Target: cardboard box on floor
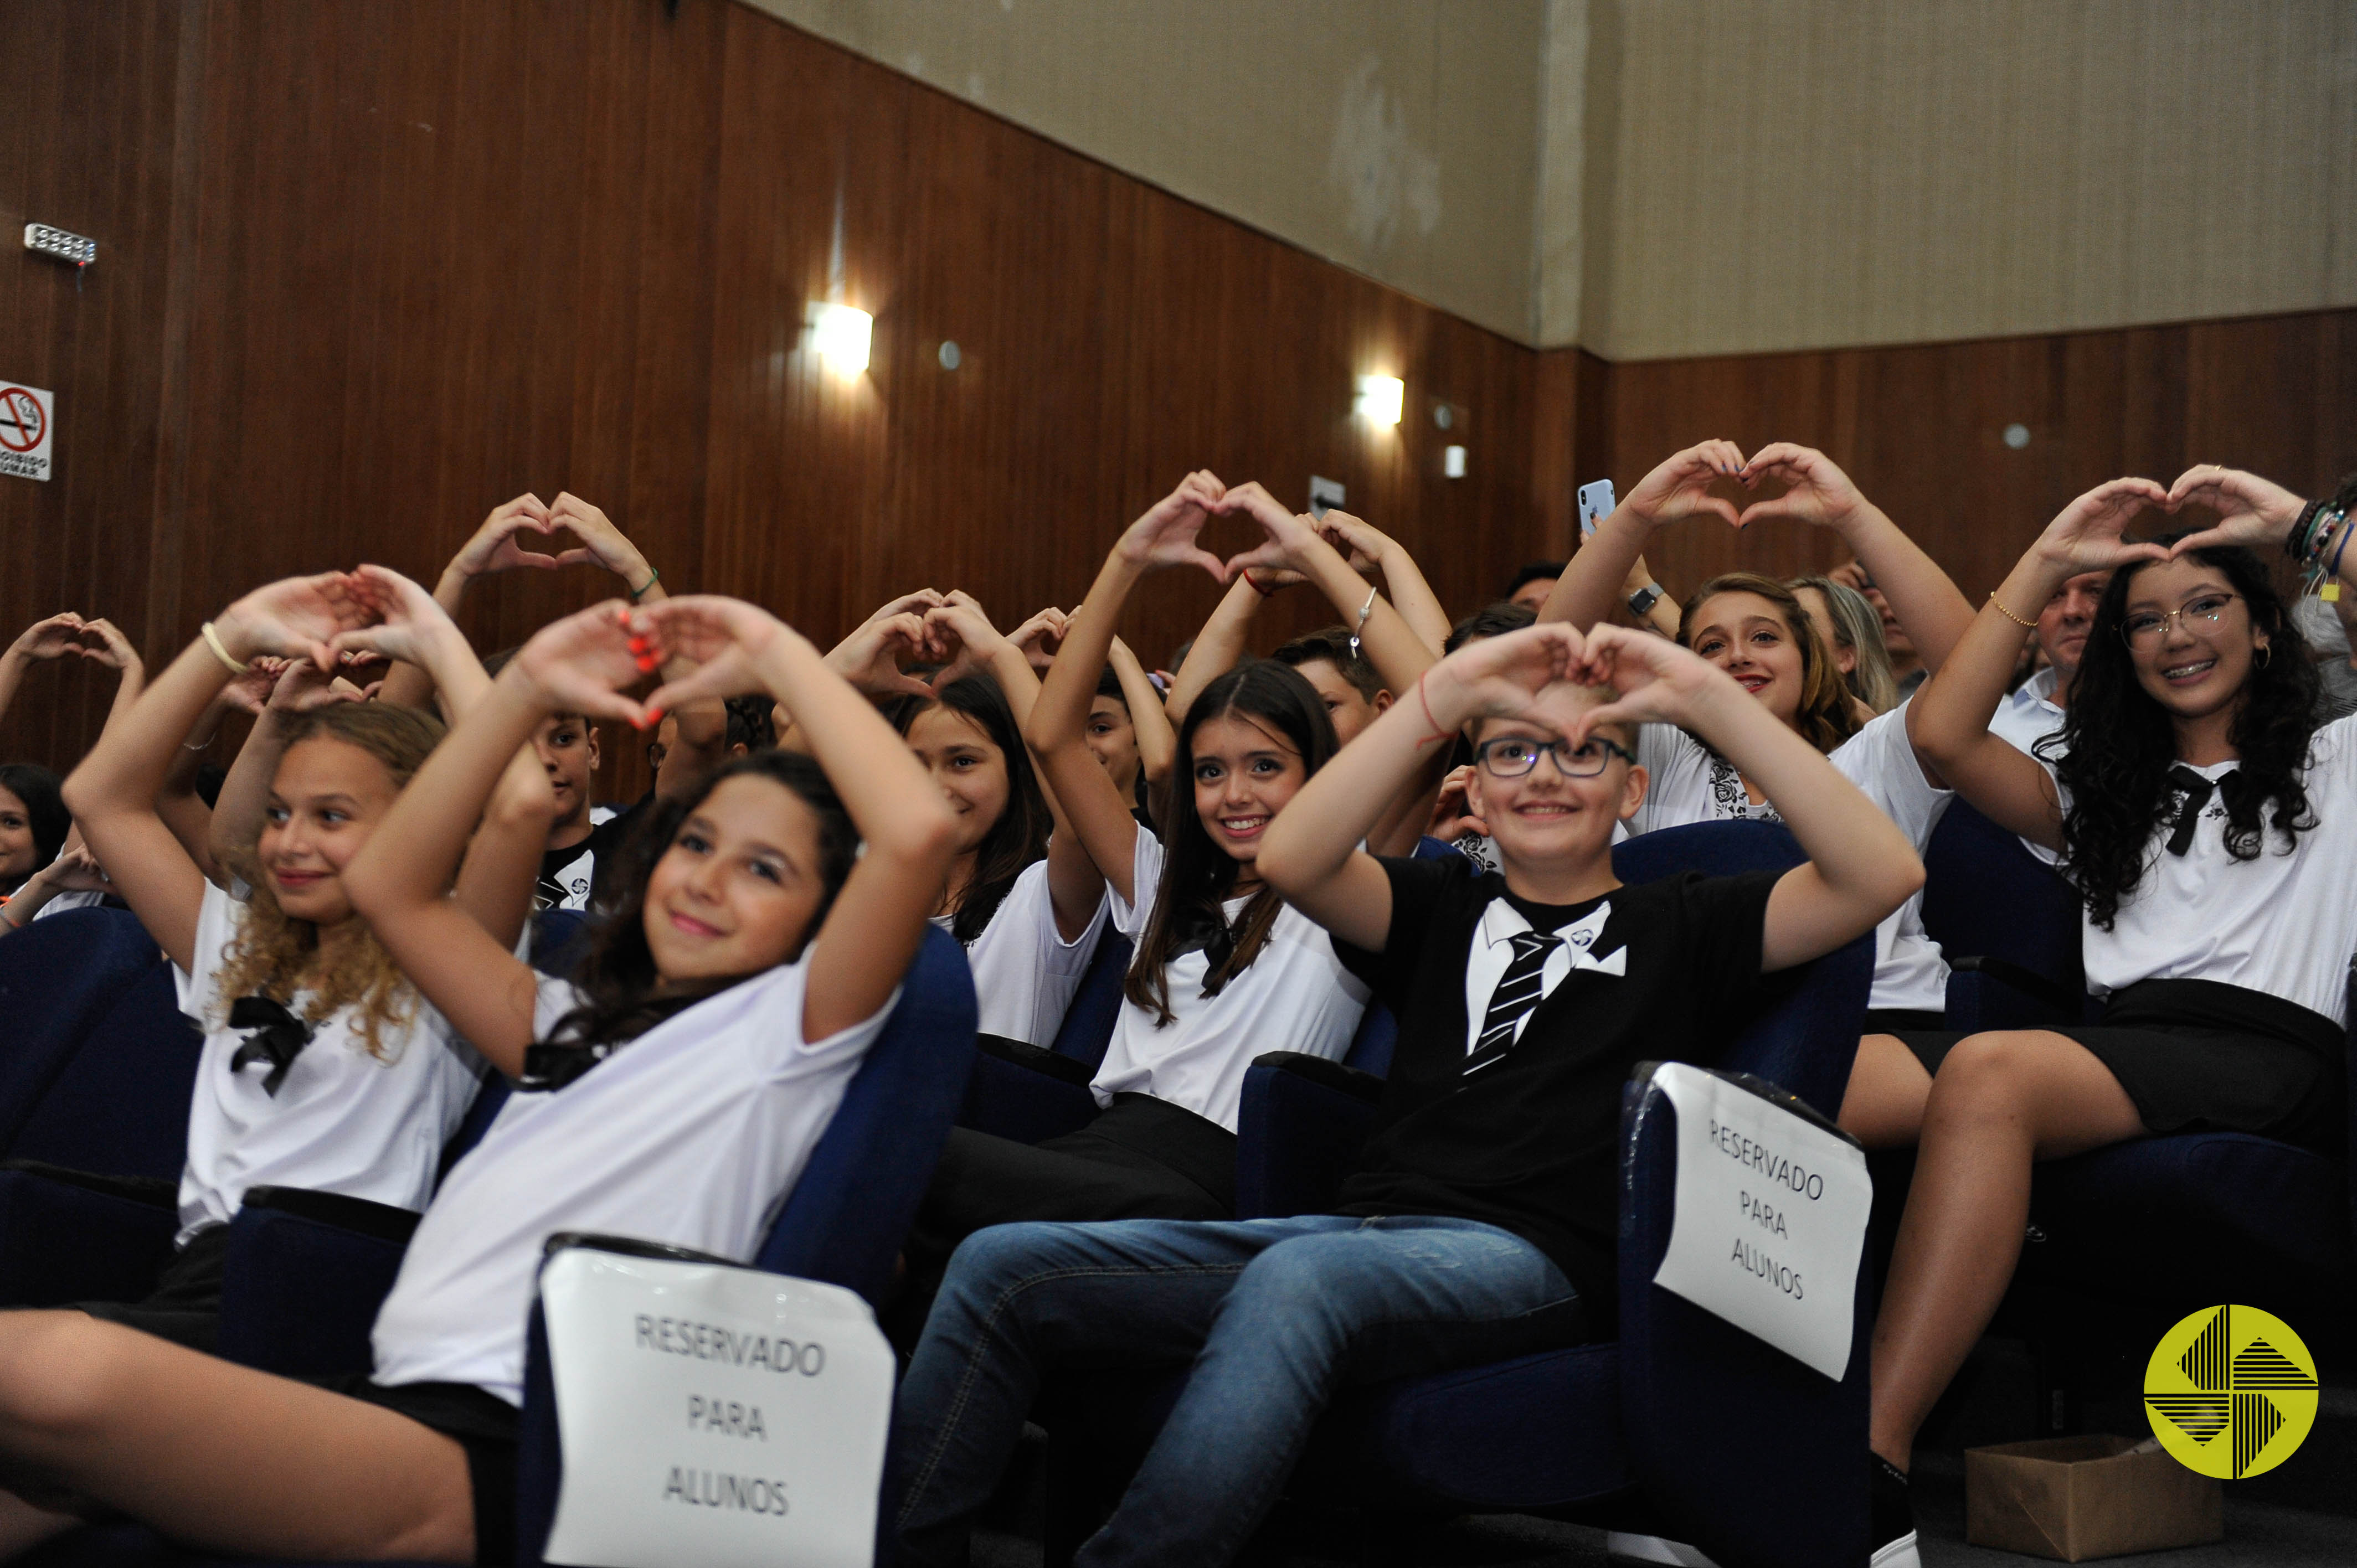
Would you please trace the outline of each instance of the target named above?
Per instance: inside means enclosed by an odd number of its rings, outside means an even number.
[[[1967,1543],[2072,1563],[2103,1557],[2217,1541],[2223,1538],[2222,1483],[2188,1469],[2155,1444],[2111,1435],[2086,1435],[2018,1443],[1966,1450],[1966,1536]]]

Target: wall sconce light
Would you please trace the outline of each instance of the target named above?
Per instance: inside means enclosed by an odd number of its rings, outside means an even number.
[[[1395,426],[1401,422],[1404,406],[1404,383],[1399,378],[1376,375],[1358,377],[1353,413],[1377,424]]]
[[[1444,461],[1443,469],[1445,477],[1452,479],[1463,478],[1467,471],[1467,448],[1460,445],[1448,445],[1444,449]]]
[[[871,314],[845,305],[813,301],[809,304],[807,318],[812,333],[812,344],[830,371],[845,377],[855,377],[866,371],[869,363],[873,320]]]

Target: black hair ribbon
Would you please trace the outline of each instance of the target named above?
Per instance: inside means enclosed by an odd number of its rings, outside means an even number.
[[[238,1073],[253,1062],[266,1059],[272,1066],[262,1085],[269,1096],[275,1098],[292,1064],[312,1039],[313,1030],[281,1004],[264,996],[255,995],[239,999],[233,1004],[227,1022],[230,1029],[253,1031],[231,1057],[231,1070]]]

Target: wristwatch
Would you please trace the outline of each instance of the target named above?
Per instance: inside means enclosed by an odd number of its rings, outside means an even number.
[[[1649,584],[1645,587],[1628,596],[1627,603],[1631,612],[1641,617],[1647,615],[1663,596],[1663,591],[1658,584]]]

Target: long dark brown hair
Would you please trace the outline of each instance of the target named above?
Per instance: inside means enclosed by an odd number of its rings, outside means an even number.
[[[1236,883],[1238,863],[1211,841],[1196,808],[1192,789],[1193,741],[1201,725],[1211,718],[1239,716],[1275,731],[1303,759],[1306,774],[1315,774],[1339,749],[1331,725],[1317,690],[1296,670],[1273,660],[1248,661],[1211,682],[1189,708],[1176,747],[1189,772],[1172,780],[1159,830],[1166,853],[1153,912],[1125,982],[1127,999],[1154,1015],[1158,1027],[1173,1021],[1167,966],[1182,945],[1209,927],[1229,931],[1226,956],[1208,968],[1203,994],[1214,996],[1259,956],[1283,902],[1273,887],[1262,886],[1230,927],[1223,908]]]
[[[1009,788],[1006,803],[975,850],[975,864],[952,918],[952,933],[962,944],[979,938],[1023,871],[1045,855],[1054,822],[1010,707],[996,680],[986,672],[975,672],[951,682],[931,700],[913,703],[902,708],[894,722],[904,739],[920,715],[938,708],[950,710],[972,721],[1002,754]]]
[[[761,777],[779,783],[802,800],[817,817],[821,897],[789,962],[798,957],[818,932],[856,858],[859,840],[856,829],[817,761],[798,752],[764,751],[734,759],[711,772],[693,800],[657,803],[619,852],[623,864],[612,908],[595,917],[589,946],[572,978],[584,999],[549,1031],[551,1042],[585,1045],[619,1044],[637,1037],[674,1015],[754,976],[727,976],[677,988],[664,987],[644,933],[644,903],[652,868],[672,845],[682,824],[724,780],[741,776]]]
[[[2168,711],[2144,689],[2121,631],[2132,583],[2149,562],[2137,561],[2116,569],[2098,605],[2060,736],[2040,742],[2072,802],[2063,822],[2063,867],[2078,887],[2090,920],[2106,930],[2146,876],[2153,835],[2173,792],[2169,773],[2179,761],[2175,729]],[[2298,833],[2317,826],[2303,780],[2314,733],[2319,681],[2307,642],[2289,616],[2264,563],[2246,548],[2196,549],[2190,557],[2219,570],[2245,604],[2253,628],[2268,636],[2268,653],[2254,660],[2239,693],[2230,735],[2244,785],[2220,792],[2227,811],[2225,847],[2237,861],[2258,858],[2271,827],[2288,854]],[[2158,542],[2171,545],[2185,533],[2164,534]]]

